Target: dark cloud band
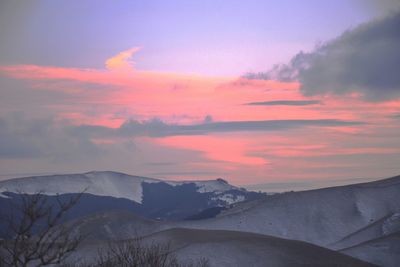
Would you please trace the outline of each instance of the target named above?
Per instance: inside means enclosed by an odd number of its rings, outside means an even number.
[[[205,123],[190,125],[167,124],[157,119],[143,122],[133,121],[128,121],[116,130],[116,134],[127,136],[149,136],[158,137],[184,135],[201,135],[213,133],[234,132],[274,131],[285,130],[312,126],[317,127],[327,127],[350,126],[360,125],[364,123],[356,121],[346,121],[330,119],[312,120],[276,120],[254,121],[236,121],[214,122]]]
[[[257,106],[276,106],[280,105],[291,106],[304,106],[311,105],[320,104],[321,102],[317,100],[279,100],[277,101],[271,101],[257,102],[253,102],[247,103],[244,105]]]
[[[346,121],[330,119],[312,120],[276,120],[254,121],[236,121],[214,122],[207,120],[199,124],[188,125],[168,124],[158,119],[154,119],[142,122],[131,120],[127,121],[118,128],[111,128],[103,126],[82,125],[78,126],[60,122],[50,119],[35,120],[31,119],[27,119],[21,116],[12,116],[0,119],[0,158],[14,158],[47,157],[56,158],[64,160],[75,155],[82,157],[93,156],[104,153],[103,148],[92,141],[97,138],[115,138],[138,137],[142,136],[155,137],[202,135],[217,133],[242,132],[261,132],[289,130],[306,127],[333,127],[362,125],[364,123],[356,121]]]

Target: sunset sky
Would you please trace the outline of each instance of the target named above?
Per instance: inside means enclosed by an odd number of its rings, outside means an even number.
[[[249,1],[222,0],[184,1],[110,1],[85,0],[81,1],[9,1],[0,1],[0,179],[37,174],[76,173],[94,170],[110,170],[158,178],[180,180],[223,178],[236,185],[265,184],[293,184],[325,185],[359,178],[381,178],[400,174],[400,16],[398,1],[360,0],[321,1],[317,0]]]

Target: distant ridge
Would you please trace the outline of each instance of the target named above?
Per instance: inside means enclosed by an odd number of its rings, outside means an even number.
[[[79,194],[83,192],[83,196],[71,216],[72,219],[87,214],[119,209],[130,211],[147,218],[162,220],[178,220],[193,216],[211,208],[220,207],[226,207],[235,203],[261,198],[264,194],[249,191],[231,185],[222,179],[199,181],[170,181],[138,176],[128,175],[123,173],[108,171],[93,171],[80,174],[72,174],[37,176],[11,179],[0,182],[0,202],[5,207],[17,199],[17,195],[21,193],[34,194],[39,192],[47,196],[48,201],[55,203],[57,194],[65,198],[75,194]],[[203,213],[202,218],[215,216],[215,213]]]

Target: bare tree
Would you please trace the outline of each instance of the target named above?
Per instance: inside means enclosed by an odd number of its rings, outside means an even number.
[[[61,220],[70,209],[77,204],[82,194],[81,193],[71,198],[67,201],[62,201],[58,194],[56,197],[56,205],[49,204],[46,196],[41,193],[30,195],[21,193],[18,195],[21,199],[21,204],[14,207],[16,213],[7,219],[8,229],[12,232],[9,238],[0,241],[0,263],[4,266],[24,267],[27,266],[42,266],[50,264],[56,264],[62,262],[69,253],[77,248],[82,239],[79,235],[73,234],[72,229],[64,224],[60,224]]]
[[[123,241],[116,241],[110,242],[108,248],[99,252],[97,257],[93,263],[80,263],[68,264],[65,260],[69,253],[75,251],[83,238],[72,231],[73,225],[62,223],[63,218],[68,211],[77,204],[82,194],[81,193],[67,201],[62,201],[60,196],[56,196],[56,205],[52,205],[48,203],[48,199],[44,194],[40,193],[30,195],[21,193],[17,195],[21,198],[21,204],[14,207],[17,214],[6,219],[11,235],[7,238],[0,241],[0,267],[6,266],[21,267],[36,267],[54,264],[58,266],[103,267],[112,267],[116,266],[123,267],[209,267],[208,260],[202,258],[196,261],[181,263],[171,250],[169,245],[165,245],[154,243],[149,245],[143,243],[139,237]]]
[[[198,260],[187,263],[183,263],[178,260],[175,254],[171,250],[169,245],[154,243],[147,245],[143,243],[141,238],[136,238],[124,241],[119,241],[110,242],[107,251],[100,250],[98,254],[97,261],[95,264],[84,266],[97,267],[112,267],[116,266],[127,267],[209,267],[208,260],[203,258]]]

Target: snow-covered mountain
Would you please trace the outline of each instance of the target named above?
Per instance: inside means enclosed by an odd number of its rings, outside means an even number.
[[[400,232],[395,233],[362,243],[357,245],[340,251],[340,252],[365,261],[373,263],[379,266],[390,267],[398,267],[400,262]]]
[[[191,229],[175,228],[144,236],[142,243],[155,244],[168,244],[170,249],[177,257],[181,262],[189,264],[194,260],[203,258],[207,258],[211,267],[222,267],[226,266],[235,267],[249,266],[256,267],[272,266],[275,267],[308,266],[323,267],[329,266],[354,267],[370,267],[377,266],[340,253],[304,242],[251,233],[220,230],[199,230]],[[78,251],[69,257],[71,263],[81,260],[89,262],[97,256],[96,252],[105,247],[105,241],[87,243]]]
[[[221,230],[200,230],[176,228],[156,233],[145,238],[150,242],[169,243],[172,249],[178,257],[184,262],[193,259],[198,259],[206,255],[211,266],[229,266],[234,267],[251,266],[255,267],[276,266],[288,267],[293,266],[318,266],[322,267],[331,266],[365,267],[373,265],[334,251],[304,242],[278,238],[270,236],[241,232]]]
[[[373,182],[336,187],[315,190],[277,194],[253,201],[239,204],[232,208],[224,211],[215,217],[205,220],[180,223],[179,227],[206,229],[243,231],[276,236],[291,239],[300,240],[335,249],[340,249],[396,232],[400,230],[400,176]]]
[[[53,175],[45,176],[37,176],[11,179],[4,181],[0,181],[0,193],[5,192],[13,192],[15,193],[22,192],[30,194],[41,192],[47,195],[51,195],[71,193],[78,193],[83,192],[99,196],[106,196],[129,199],[138,203],[142,203],[143,197],[143,189],[142,184],[163,183],[173,186],[179,186],[187,184],[193,184],[197,187],[197,191],[201,193],[213,192],[218,194],[220,199],[226,199],[228,203],[238,202],[236,198],[233,199],[222,193],[232,190],[243,190],[229,184],[225,181],[221,179],[202,181],[169,181],[129,175],[122,173],[107,171],[100,172],[94,171],[89,173],[79,174]]]
[[[231,208],[223,211],[215,217],[202,220],[169,222],[154,222],[144,227],[136,221],[125,220],[120,216],[119,224],[122,228],[107,227],[111,237],[117,238],[122,236],[126,238],[132,237],[143,229],[145,235],[175,228],[234,231],[279,237],[285,239],[298,240],[335,250],[381,266],[396,267],[400,253],[400,176],[374,182],[298,192],[291,192],[269,196],[252,201],[237,203]],[[96,222],[92,221],[89,228],[93,230],[97,227],[96,232],[106,232],[104,227],[113,215],[106,215]],[[197,244],[192,247],[194,248],[201,245]],[[131,232],[132,227],[137,230]],[[82,223],[82,228],[87,223]],[[211,251],[219,251],[215,248]]]
[[[191,216],[195,216],[199,213],[208,214],[205,210],[217,207],[221,209],[231,204],[242,201],[255,199],[263,196],[263,194],[248,191],[231,185],[222,179],[203,181],[167,181],[150,178],[129,175],[121,173],[107,171],[105,172],[92,172],[81,174],[76,174],[41,176],[12,179],[0,182],[0,203],[10,201],[20,193],[33,194],[40,192],[48,197],[50,201],[54,201],[57,195],[67,197],[84,192],[79,204],[72,211],[76,216],[94,212],[116,209],[122,209],[129,210],[148,218],[167,219],[183,219]],[[70,219],[75,217],[70,214]]]
[[[177,254],[183,257],[201,252],[201,256],[215,259],[216,255],[226,257],[226,262],[215,261],[215,266],[234,266],[231,259],[248,263],[254,256],[264,260],[263,255],[268,255],[274,266],[290,266],[307,262],[310,255],[324,253],[335,262],[343,261],[343,266],[351,266],[340,252],[380,266],[396,267],[400,253],[400,176],[373,182],[314,190],[270,195],[262,195],[231,186],[221,179],[211,181],[193,182],[182,182],[164,181],[110,172],[92,172],[83,174],[23,178],[0,182],[0,208],[8,206],[7,201],[13,201],[21,190],[30,193],[41,191],[46,192],[50,202],[58,192],[64,197],[86,190],[72,219],[76,233],[83,234],[91,234],[91,238],[82,249],[91,249],[93,245],[105,243],[109,240],[120,240],[134,237],[138,235],[147,236],[150,240],[167,239],[172,243]],[[222,212],[214,216],[198,216],[223,205]],[[315,261],[313,266],[329,266],[329,261],[321,261],[322,265]],[[319,246],[338,251],[330,254]],[[197,220],[178,220],[187,217],[197,218]],[[318,247],[306,247],[311,243]],[[153,220],[159,218],[174,220]]]

